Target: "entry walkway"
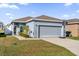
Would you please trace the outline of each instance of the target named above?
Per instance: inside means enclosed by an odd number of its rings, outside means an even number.
[[[78,55],[79,57],[79,41],[70,39],[65,38],[67,39],[59,38],[41,38],[44,40],[52,43],[55,44],[62,46],[69,50],[76,55]]]
[[[18,35],[15,35],[13,36],[20,40],[25,40],[27,39],[23,37]]]
[[[39,40],[39,38],[27,38],[17,35],[15,35],[13,36],[20,40]]]

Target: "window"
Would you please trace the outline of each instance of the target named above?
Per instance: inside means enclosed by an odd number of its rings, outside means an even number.
[[[32,33],[32,31],[29,32]]]

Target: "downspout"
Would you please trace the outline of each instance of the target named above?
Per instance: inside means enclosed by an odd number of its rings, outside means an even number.
[[[66,33],[65,29],[66,21],[63,21],[62,26],[61,33],[61,37],[66,37]]]

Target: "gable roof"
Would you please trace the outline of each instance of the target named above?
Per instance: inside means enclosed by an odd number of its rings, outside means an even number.
[[[42,21],[54,21],[52,20],[58,21],[62,21],[60,19],[48,16],[44,15],[40,15],[42,16],[32,17],[28,16],[30,17],[26,17],[14,20],[13,22],[27,22],[35,19],[38,20],[38,19]]]

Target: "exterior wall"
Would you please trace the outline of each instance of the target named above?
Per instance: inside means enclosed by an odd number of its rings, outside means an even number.
[[[12,26],[11,25],[12,35],[14,35],[14,23],[11,24]]]
[[[32,21],[27,23],[24,25],[29,26],[30,31],[29,32],[28,34],[32,37],[34,37],[38,38],[38,35],[39,25],[43,25],[54,26],[61,26],[61,36],[63,37],[65,33],[64,32],[64,25],[61,23],[49,22],[36,21]],[[19,26],[17,27],[24,26],[23,24],[19,23],[13,23],[12,26],[12,32],[14,32],[14,26]],[[13,34],[14,36],[14,33]]]
[[[38,35],[39,25],[43,25],[54,26],[61,26],[62,27],[61,30],[61,36],[63,37],[65,33],[64,33],[63,29],[64,30],[62,23],[58,23],[46,22],[35,22],[34,27],[35,25],[34,30],[34,37],[38,37]]]
[[[18,23],[12,23],[12,27],[11,25],[12,31],[12,35],[14,35],[14,29],[15,31],[14,27],[16,26],[16,34],[19,35],[20,29],[21,26],[25,26],[26,24],[25,23],[21,23],[17,22]]]
[[[14,27],[17,26],[16,32],[20,33],[18,32],[20,32],[20,26],[29,26],[29,30],[30,30],[28,34],[32,37],[34,37],[34,22],[22,23],[16,22],[18,23],[12,23],[11,29],[12,31],[12,35],[15,35],[14,32]],[[18,35],[17,33],[15,34]]]
[[[3,27],[3,24],[1,22],[0,24],[0,28],[2,31]]]
[[[26,26],[29,26],[29,35],[32,37],[34,37],[34,23],[36,22],[33,21],[31,22],[26,23]]]
[[[67,28],[66,29],[67,31],[71,31],[71,35],[75,37],[79,36],[79,24],[69,24],[71,25],[66,25]]]

